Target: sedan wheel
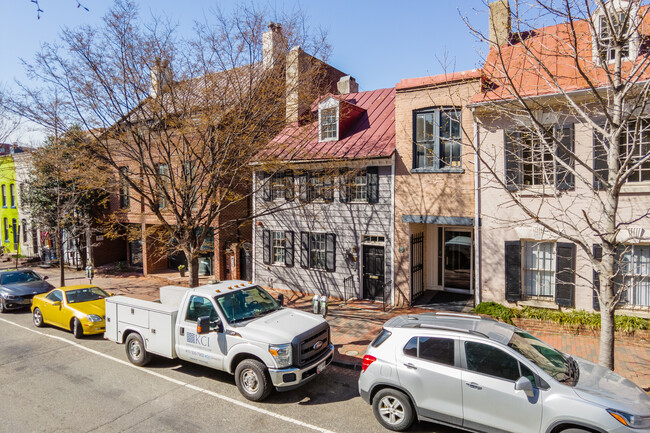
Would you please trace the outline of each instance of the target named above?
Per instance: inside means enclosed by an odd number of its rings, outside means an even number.
[[[41,312],[39,308],[35,308],[33,312],[33,322],[36,327],[42,327],[44,326],[43,317]]]

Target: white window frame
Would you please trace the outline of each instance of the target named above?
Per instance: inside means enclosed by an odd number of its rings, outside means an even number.
[[[310,238],[309,256],[310,262],[310,269],[327,270],[327,233],[320,233],[312,232],[309,234]],[[318,247],[322,246],[322,248]]]
[[[275,265],[279,264],[284,265],[286,262],[286,240],[285,231],[271,231],[271,263]]]
[[[627,292],[627,305],[633,307],[650,307],[650,245],[645,244],[633,245],[627,245],[620,260],[620,269]],[[637,250],[645,251],[647,255],[641,258],[636,254]],[[645,294],[638,292],[645,291]],[[640,288],[641,285],[646,286]]]
[[[340,121],[339,101],[334,98],[330,97],[319,103],[319,142],[334,141],[339,140],[340,126]],[[327,130],[327,134],[324,133],[325,128],[331,128],[333,126],[334,130],[333,134],[330,129]],[[333,112],[333,116],[328,115]]]

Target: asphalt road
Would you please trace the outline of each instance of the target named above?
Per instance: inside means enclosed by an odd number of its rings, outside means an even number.
[[[285,393],[274,393],[263,403],[251,403],[240,395],[231,375],[188,363],[156,358],[145,368],[134,366],[127,361],[123,346],[104,340],[102,336],[86,337],[78,341],[68,332],[52,327],[34,328],[29,311],[0,314],[0,432],[149,432],[263,432],[267,433],[306,432],[353,432],[358,433],[384,431],[374,418],[371,407],[358,397],[357,384],[358,372],[332,366],[320,377],[301,388]],[[460,431],[428,423],[415,424],[410,431],[421,432],[456,433]]]

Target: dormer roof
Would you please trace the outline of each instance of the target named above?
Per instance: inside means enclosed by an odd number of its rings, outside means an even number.
[[[302,125],[296,122],[287,125],[260,153],[260,159],[275,158],[287,161],[376,158],[391,156],[395,150],[395,88],[384,89],[340,95],[327,94],[317,100],[312,106],[312,122]],[[319,142],[319,123],[318,109],[321,104],[338,106],[341,114],[338,140]]]

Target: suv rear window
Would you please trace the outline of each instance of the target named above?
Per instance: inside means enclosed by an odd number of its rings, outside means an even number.
[[[392,335],[392,333],[382,328],[382,329],[379,335],[372,341],[370,345],[373,347],[378,347]]]
[[[413,337],[408,341],[403,350],[405,355],[419,358],[425,360],[451,366],[455,366],[455,359],[454,340],[449,338],[427,337]]]

